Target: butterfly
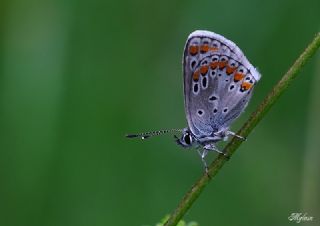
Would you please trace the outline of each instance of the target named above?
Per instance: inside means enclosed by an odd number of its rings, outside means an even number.
[[[126,136],[130,138],[139,137],[143,139],[170,132],[182,132],[181,138],[176,137],[176,142],[183,147],[196,147],[207,170],[207,165],[205,161],[205,157],[209,151],[215,151],[223,154],[216,146],[217,141],[226,140],[230,136],[234,136],[244,140],[244,138],[229,130],[230,125],[238,118],[245,109],[249,102],[256,84],[260,80],[261,76],[257,70],[247,59],[239,47],[233,42],[220,35],[213,32],[202,30],[196,30],[189,35],[186,42],[183,55],[184,100],[185,110],[188,127],[181,129],[162,130],[138,134],[130,134]]]

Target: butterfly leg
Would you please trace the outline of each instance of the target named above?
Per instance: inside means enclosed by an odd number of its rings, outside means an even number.
[[[201,158],[203,164],[205,168],[206,173],[208,173],[208,168],[207,164],[205,160],[205,156],[207,155],[208,151],[209,150],[203,149],[202,153],[199,149],[201,148],[197,148],[197,151],[199,155]]]
[[[220,131],[219,131],[213,134],[216,136],[221,138],[219,139],[224,139],[222,140],[227,141],[229,137],[229,136],[233,136],[245,141],[247,139],[237,134],[236,133],[229,130],[224,129]]]
[[[224,139],[227,139],[229,137],[227,136],[231,136],[230,135],[238,138],[244,141],[246,141],[246,138],[239,135],[233,132],[228,130],[228,131],[225,132],[225,136],[226,135]]]
[[[221,151],[212,143],[204,145],[204,149],[205,149],[209,151],[215,151],[220,154],[223,154],[227,159],[228,161],[230,158],[230,156],[226,153],[222,151]]]
[[[213,143],[210,143],[205,145],[204,144],[203,148],[208,151],[215,151],[220,154],[224,154],[225,156],[225,153],[219,150]]]

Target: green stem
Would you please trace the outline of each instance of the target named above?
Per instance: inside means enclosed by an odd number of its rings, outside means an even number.
[[[313,56],[320,45],[320,33],[318,33],[314,39],[277,84],[273,88],[270,92],[258,107],[255,112],[252,113],[250,117],[237,134],[246,138],[256,125],[262,120],[265,115],[278,99],[282,93],[286,90],[298,73],[310,58]],[[177,224],[201,193],[210,180],[216,175],[225,163],[233,154],[242,143],[239,139],[233,138],[226,146],[223,151],[228,154],[228,158],[223,155],[219,155],[210,165],[208,170],[208,174],[203,174],[200,178],[185,195],[177,207],[170,216],[168,220],[165,224],[165,226],[173,226]]]

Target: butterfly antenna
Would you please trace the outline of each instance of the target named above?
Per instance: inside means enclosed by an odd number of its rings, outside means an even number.
[[[127,134],[126,137],[129,138],[137,138],[146,139],[151,137],[154,136],[162,135],[168,133],[178,132],[182,132],[184,130],[180,129],[166,129],[168,130],[163,130],[147,132],[138,134]]]

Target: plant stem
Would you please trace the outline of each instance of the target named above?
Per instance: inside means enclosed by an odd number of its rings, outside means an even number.
[[[255,112],[253,112],[247,121],[239,131],[237,134],[246,138],[256,125],[262,120],[265,115],[278,99],[283,92],[287,89],[299,72],[309,59],[313,56],[320,45],[320,33],[318,33],[314,39],[300,56],[290,68],[286,74],[282,78],[273,88],[258,107]],[[201,193],[210,180],[216,175],[225,163],[234,153],[241,144],[243,142],[236,138],[233,138],[226,146],[224,149],[224,153],[226,153],[228,157],[221,154],[209,165],[208,173],[204,173],[200,178],[185,195],[177,207],[170,216],[168,220],[165,224],[165,226],[175,226],[184,215]]]

